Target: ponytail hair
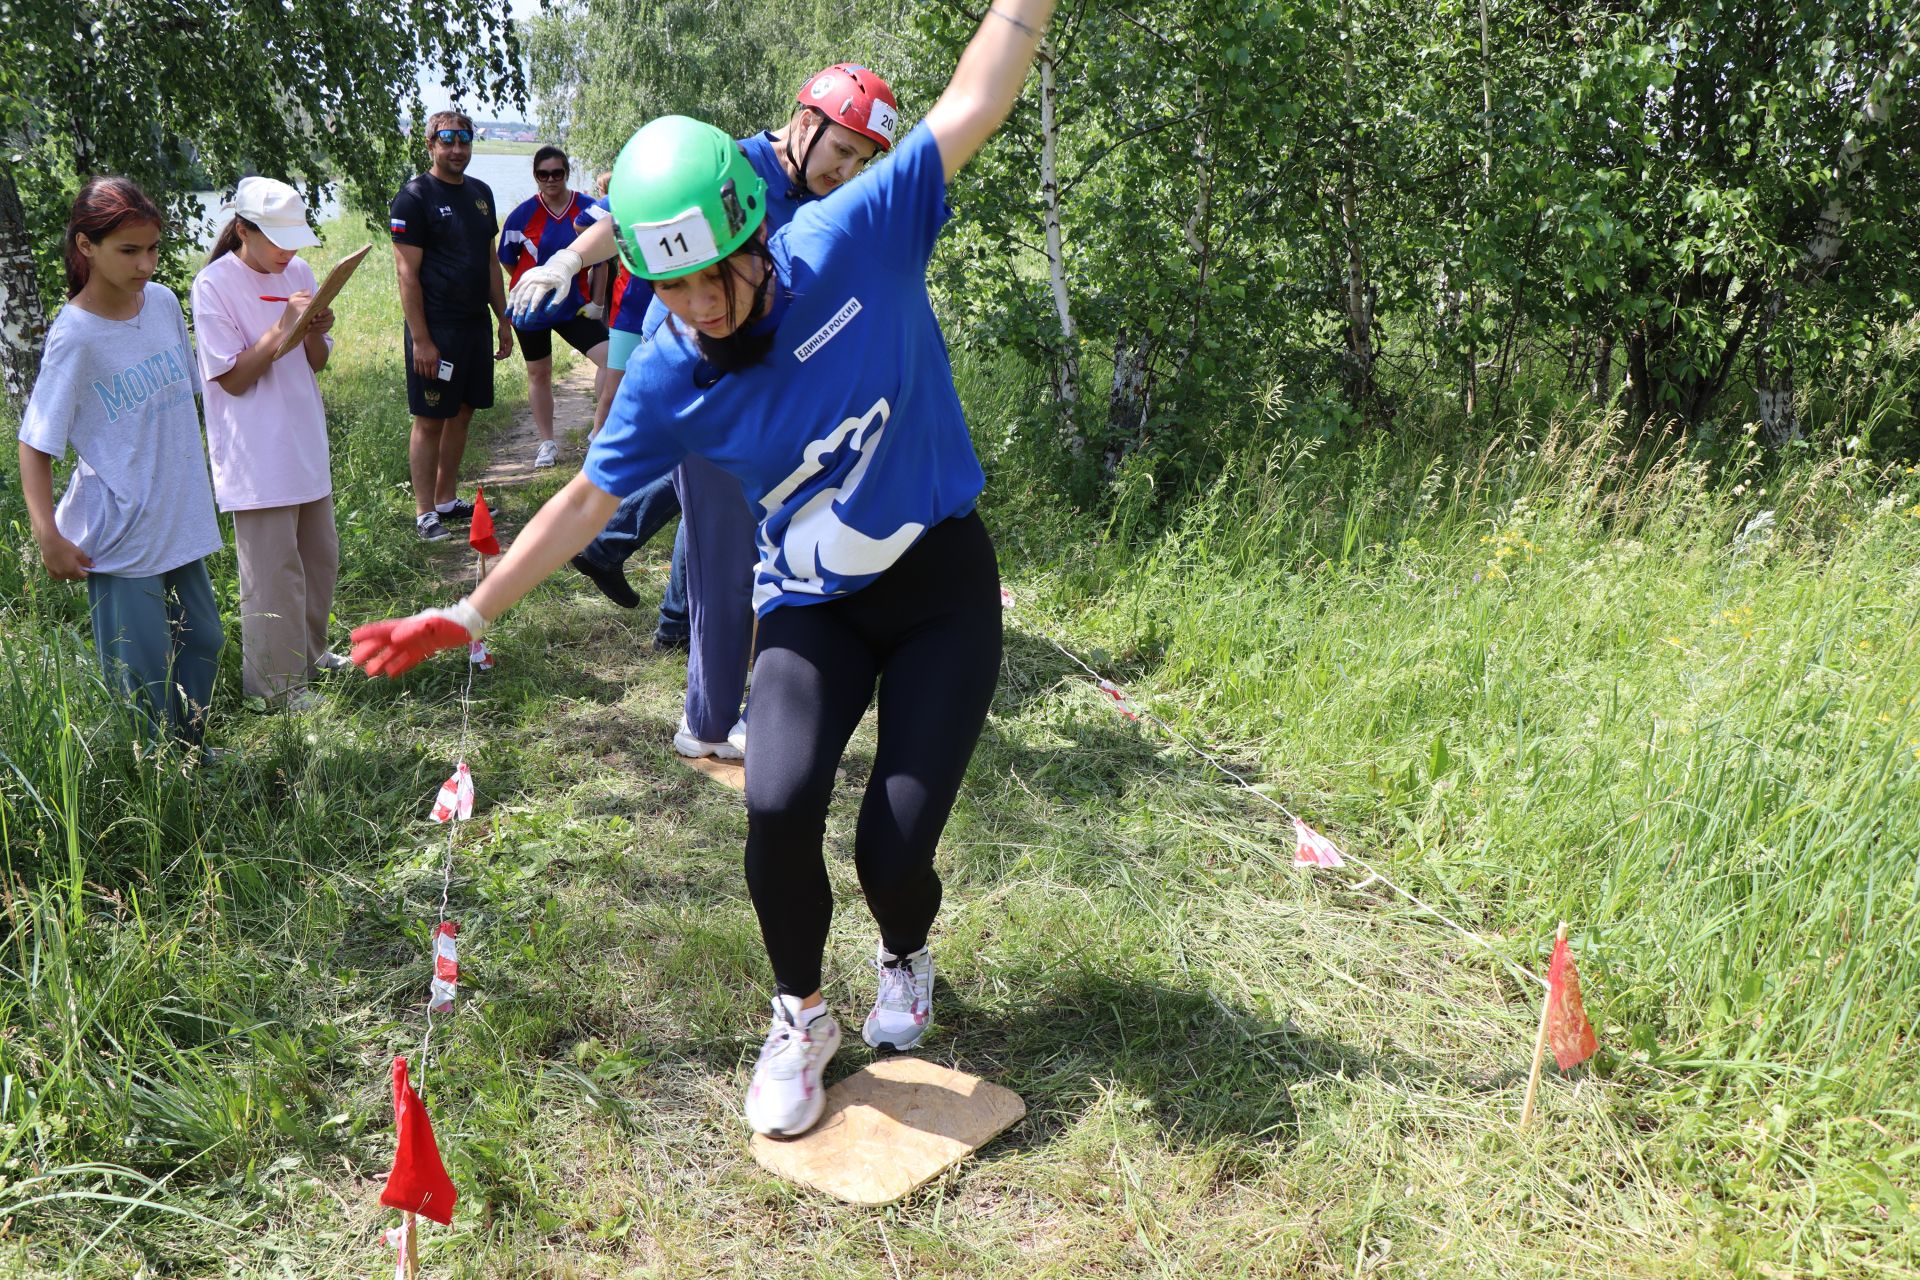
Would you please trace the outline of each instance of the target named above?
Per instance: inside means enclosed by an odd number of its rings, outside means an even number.
[[[90,269],[87,260],[78,248],[78,238],[83,235],[97,246],[106,236],[128,224],[146,222],[164,226],[158,207],[135,183],[126,178],[109,176],[90,180],[81,189],[74,201],[64,236],[64,251],[68,299],[76,296],[86,285]]]
[[[212,247],[207,260],[208,265],[224,255],[236,251],[242,246],[241,228],[259,235],[259,226],[235,213],[221,230]]]

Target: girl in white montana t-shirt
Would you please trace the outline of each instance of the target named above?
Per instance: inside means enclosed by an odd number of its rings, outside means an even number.
[[[157,266],[161,224],[159,211],[134,183],[117,177],[87,182],[75,200],[65,238],[69,300],[50,325],[42,366],[19,430],[21,475],[34,538],[53,578],[87,581],[95,645],[105,676],[133,700],[147,728],[197,746],[202,735],[223,636],[204,558],[221,548],[195,399],[199,382],[178,300],[150,278]],[[56,510],[52,496],[52,467],[71,448],[80,460]]]

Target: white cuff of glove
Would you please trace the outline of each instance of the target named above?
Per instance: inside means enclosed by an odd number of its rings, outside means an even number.
[[[490,624],[488,620],[471,604],[469,598],[462,598],[457,604],[446,608],[435,608],[425,611],[426,616],[439,617],[455,622],[466,630],[472,640],[480,639]]]
[[[570,248],[564,248],[555,252],[543,266],[560,269],[562,277],[571,278],[583,269],[583,261],[579,254]]]
[[[581,317],[590,320],[601,320],[604,314],[604,310],[600,304],[590,302],[580,307],[577,314]]]

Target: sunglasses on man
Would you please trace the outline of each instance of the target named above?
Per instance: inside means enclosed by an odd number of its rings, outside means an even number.
[[[452,145],[458,143],[472,143],[474,135],[471,129],[448,129],[439,130],[432,134],[432,138],[444,145]]]
[[[537,180],[549,182],[554,181],[564,181],[567,176],[567,170],[563,168],[535,170],[534,175]]]

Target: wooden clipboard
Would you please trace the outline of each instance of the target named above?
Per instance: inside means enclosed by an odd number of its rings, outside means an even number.
[[[273,359],[277,361],[299,346],[306,334],[311,317],[328,307],[354,273],[373,246],[369,243],[338,261],[314,295],[309,305],[275,351]]]

